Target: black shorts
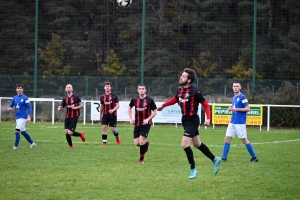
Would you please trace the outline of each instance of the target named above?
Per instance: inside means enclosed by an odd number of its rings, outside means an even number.
[[[192,116],[182,116],[182,124],[184,128],[184,136],[192,138],[197,135],[199,135],[198,126],[199,128],[200,122],[199,117],[198,115],[194,115]]]
[[[72,131],[73,132],[75,131],[78,120],[78,117],[73,117],[75,118],[65,118],[65,129],[68,129]]]
[[[103,114],[102,119],[102,125],[109,125],[111,127],[116,127],[117,121],[117,116],[113,115],[111,115]]]
[[[134,139],[138,138],[138,137],[142,136],[146,138],[148,137],[148,134],[150,130],[151,125],[147,124],[148,125],[136,126],[134,128],[134,133],[133,131],[134,135]]]

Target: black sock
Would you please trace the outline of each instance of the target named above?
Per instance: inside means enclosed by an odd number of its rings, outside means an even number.
[[[66,134],[66,139],[70,147],[71,145],[72,147],[72,140],[70,135],[68,134]]]
[[[184,149],[185,152],[189,163],[192,170],[193,169],[195,168],[195,163],[193,155],[193,152],[191,148],[190,147],[189,145],[188,147]]]
[[[146,148],[147,143],[146,143],[140,146],[140,154],[145,154]]]
[[[213,161],[215,157],[211,152],[207,146],[203,143],[202,142],[198,149],[205,155]]]
[[[77,137],[81,136],[81,134],[77,132],[74,131],[73,134],[73,136]]]
[[[102,139],[103,143],[106,143],[107,141],[107,135],[102,134]]]

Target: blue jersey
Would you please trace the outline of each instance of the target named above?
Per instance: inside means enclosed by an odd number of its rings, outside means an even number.
[[[27,116],[32,114],[32,108],[29,100],[27,96],[23,94],[21,96],[15,95],[17,96],[14,96],[9,106],[9,107],[13,108],[15,105],[15,115],[16,119],[22,118],[27,119]]]
[[[237,96],[234,96],[232,102],[232,108],[243,108],[249,105],[248,101],[245,95],[241,93]],[[239,111],[235,112],[232,112],[232,116],[230,122],[230,123],[235,124],[246,124],[246,116],[247,112],[244,112]]]

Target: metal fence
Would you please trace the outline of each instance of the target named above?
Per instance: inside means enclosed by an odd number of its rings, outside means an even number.
[[[37,98],[50,98],[61,99],[65,94],[65,87],[68,83],[73,85],[74,93],[78,94],[82,99],[89,100],[97,100],[104,91],[103,86],[104,82],[109,81],[113,84],[112,90],[118,96],[120,100],[126,101],[137,95],[137,86],[140,82],[140,78],[130,77],[119,77],[115,78],[105,77],[84,77],[80,76],[72,77],[55,77],[39,76],[37,80]],[[193,82],[201,91],[210,103],[230,103],[232,95],[233,95],[231,87],[234,80],[226,79],[210,79],[198,78]],[[176,94],[179,78],[165,77],[145,77],[144,83],[147,87],[147,95],[154,97],[158,101],[164,101]],[[24,87],[24,93],[29,97],[34,97],[34,76],[8,76],[2,75],[0,77],[1,81],[0,92],[0,97],[11,97],[16,95],[15,85],[21,83]],[[242,92],[248,96],[250,95],[254,97],[264,94],[276,93],[287,81],[277,80],[257,80],[256,85],[256,91],[254,94],[251,90],[252,86],[252,80],[239,80],[242,85]],[[300,93],[300,81],[295,80],[287,82],[295,87],[295,93]]]

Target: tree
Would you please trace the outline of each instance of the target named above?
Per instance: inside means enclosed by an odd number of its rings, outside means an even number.
[[[45,49],[39,48],[38,53],[39,51],[39,55],[40,65],[43,71],[42,74],[48,76],[65,76],[69,75],[70,71],[70,66],[68,65],[64,65],[63,63],[65,55],[66,50],[65,50],[60,42],[61,37],[55,34],[52,34],[52,39],[49,43],[48,41],[46,48],[45,46]]]

